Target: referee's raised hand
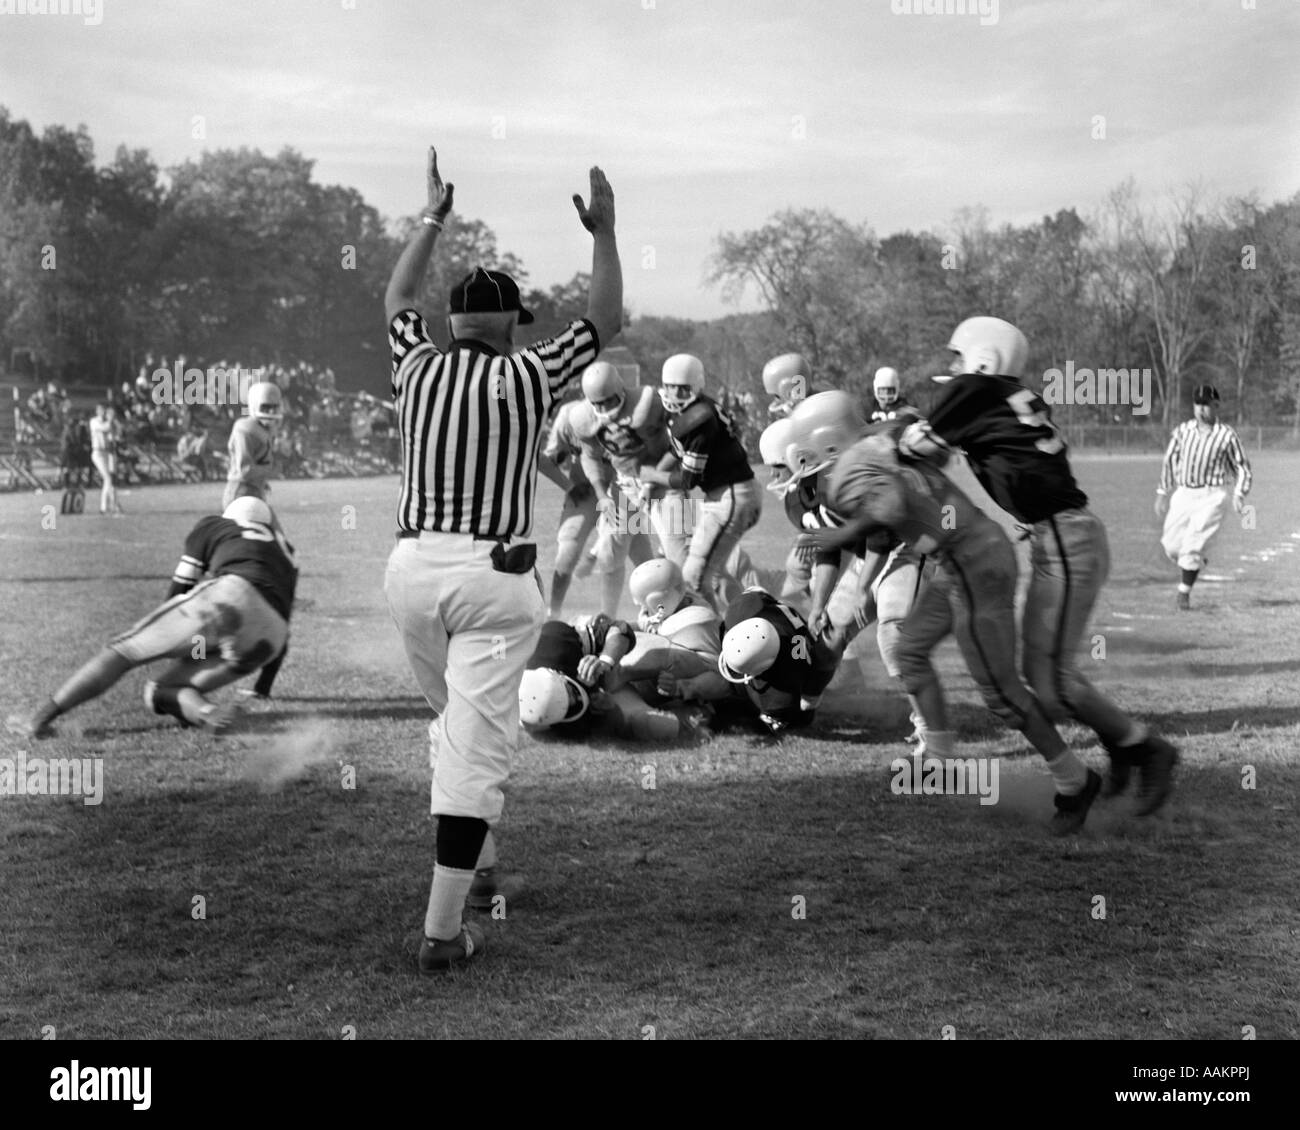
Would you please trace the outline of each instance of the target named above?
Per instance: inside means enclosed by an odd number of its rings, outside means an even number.
[[[572,199],[584,227],[593,234],[612,233],[615,225],[614,193],[602,170],[598,167],[593,167],[590,171],[590,205],[585,205],[580,194],[574,194]]]
[[[430,145],[428,157],[427,186],[428,196],[427,212],[441,222],[453,208],[454,183],[444,185],[438,171],[436,148]]]

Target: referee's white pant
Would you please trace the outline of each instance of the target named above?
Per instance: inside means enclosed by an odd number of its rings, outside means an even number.
[[[1219,530],[1229,499],[1229,491],[1226,486],[1180,487],[1175,489],[1171,497],[1163,528],[1162,545],[1167,557],[1181,569],[1198,572],[1207,561],[1210,543]]]
[[[494,825],[504,809],[503,784],[508,778],[519,732],[519,688],[525,666],[537,643],[546,612],[538,573],[513,574],[494,571],[491,561],[493,541],[476,541],[471,535],[422,533],[419,538],[400,538],[389,557],[384,590],[415,678],[437,716],[429,727],[432,779],[431,810],[434,814],[476,817]]]

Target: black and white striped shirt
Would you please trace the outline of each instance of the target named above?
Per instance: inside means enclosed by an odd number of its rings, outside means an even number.
[[[1194,420],[1188,420],[1175,428],[1164,459],[1159,488],[1159,493],[1170,494],[1175,486],[1193,488],[1223,486],[1232,474],[1236,479],[1236,491],[1243,495],[1250,491],[1252,480],[1250,466],[1237,434],[1227,425],[1217,422],[1206,431]]]
[[[531,532],[538,449],[548,414],[569,383],[596,358],[600,346],[595,328],[586,319],[573,322],[555,336],[505,356],[474,340],[451,342],[444,354],[433,344],[422,316],[411,308],[395,314],[388,331],[392,356],[392,387],[401,438],[403,483],[398,510],[398,528],[495,537],[527,537]]]

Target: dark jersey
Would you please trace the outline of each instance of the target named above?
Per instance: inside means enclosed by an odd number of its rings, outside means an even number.
[[[883,407],[873,396],[871,403],[870,422],[876,423],[900,419],[914,420],[921,418],[921,413],[917,408],[900,396],[894,403],[887,408]]]
[[[669,430],[669,439],[672,450],[682,464],[684,490],[698,486],[707,493],[735,483],[752,480],[754,476],[744,449],[739,441],[738,430],[731,417],[706,396],[701,395],[684,410],[673,418]]]
[[[250,582],[267,601],[287,620],[290,614],[296,586],[297,569],[292,556],[292,548],[283,536],[264,526],[245,526],[220,516],[202,518],[192,529],[185,542],[182,565],[215,576],[235,574]]]
[[[927,419],[930,429],[947,443],[963,449],[977,478],[993,500],[1020,521],[1030,525],[1060,512],[1087,506],[1087,497],[1078,487],[1068,463],[1065,441],[1050,418],[1050,410],[1038,395],[1010,377],[969,373],[950,381]]]
[[[803,478],[797,488],[786,495],[784,499],[785,512],[792,525],[801,532],[841,526],[845,523],[842,518],[826,507],[819,491],[820,474],[810,474]],[[840,561],[840,549],[818,551],[814,557],[814,564],[838,565]],[[849,547],[851,552],[857,552],[858,547]]]
[[[761,695],[765,686],[787,694],[807,696],[818,696],[829,683],[837,667],[837,658],[822,642],[813,638],[808,625],[795,611],[765,592],[748,589],[728,606],[723,628],[728,631],[744,620],[759,617],[775,627],[780,640],[779,653],[771,666],[749,686]]]
[[[577,681],[579,662],[584,655],[597,655],[601,653],[610,634],[624,633],[628,638],[631,645],[635,646],[635,634],[625,622],[613,620],[603,613],[585,619],[578,625],[558,620],[551,620],[543,624],[538,643],[526,664],[526,669],[552,669]]]

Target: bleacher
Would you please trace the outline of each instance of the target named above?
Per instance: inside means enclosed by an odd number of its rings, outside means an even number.
[[[43,426],[26,413],[27,399],[44,383],[0,373],[0,490],[61,490],[61,425]],[[347,414],[332,417],[319,433],[297,424],[292,433],[302,454],[276,457],[276,478],[362,477],[397,472],[398,456],[393,440],[381,437],[355,439]],[[119,469],[131,468],[130,485],[200,481],[196,470],[183,466],[175,453],[180,431],[162,434],[152,443],[129,442],[130,458],[118,458]],[[209,478],[224,480],[226,473],[226,448],[233,420],[216,416],[205,423],[208,434],[207,457],[210,467]],[[93,417],[95,404],[104,401],[104,388],[65,386],[73,408]],[[91,471],[91,482],[98,487],[98,475]],[[18,420],[23,420],[21,437]]]

